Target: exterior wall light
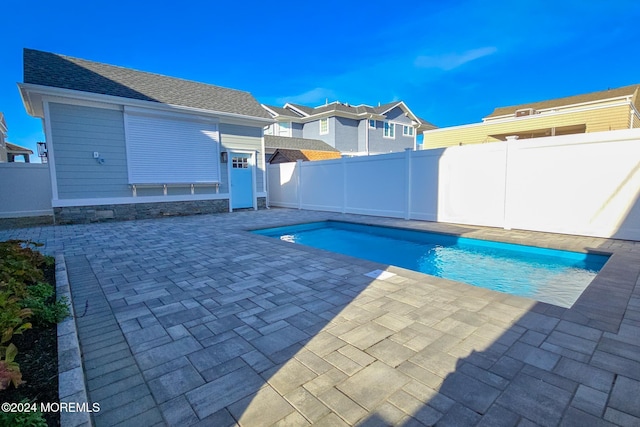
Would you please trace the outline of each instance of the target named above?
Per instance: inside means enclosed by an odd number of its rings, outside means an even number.
[[[220,159],[221,163],[227,163],[228,159],[228,153],[226,152],[221,152],[220,155]]]

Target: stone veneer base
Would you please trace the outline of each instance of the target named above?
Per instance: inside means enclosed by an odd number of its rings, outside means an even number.
[[[64,207],[54,207],[55,224],[71,224],[144,219],[171,216],[179,216],[205,214],[229,212],[229,199],[217,199],[215,200],[205,200],[172,202],[140,203],[84,206]]]

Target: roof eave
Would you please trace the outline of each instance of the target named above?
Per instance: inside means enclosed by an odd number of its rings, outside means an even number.
[[[274,119],[270,118],[253,116],[235,113],[224,112],[178,105],[155,102],[95,93],[62,88],[24,83],[18,83],[23,101],[28,114],[34,117],[44,118],[44,113],[42,110],[42,97],[51,96],[97,102],[101,102],[107,104],[126,105],[154,109],[197,113],[207,115],[219,117],[225,117],[233,119],[258,122],[264,125],[274,123]]]
[[[634,94],[628,94],[607,98],[606,98],[578,103],[554,106],[554,107],[537,108],[528,106],[536,103],[524,104],[512,107],[500,107],[497,109],[508,108],[515,108],[513,112],[508,114],[493,115],[493,113],[481,119],[484,121],[511,117],[515,116],[515,111],[531,108],[539,112],[547,112],[559,109],[573,108],[619,100],[627,100],[631,102]]]
[[[407,113],[411,116],[412,120],[416,121],[420,126],[424,125],[431,126],[427,124],[411,111],[408,106],[403,102],[405,101],[399,101],[393,105],[382,113],[382,114],[386,114],[387,113],[393,109],[399,106]]]
[[[309,114],[301,110],[294,105],[287,102],[283,107],[284,109],[289,108],[296,111],[296,112],[300,114],[304,117],[308,117],[309,115]]]

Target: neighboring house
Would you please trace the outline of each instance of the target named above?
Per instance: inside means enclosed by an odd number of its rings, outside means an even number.
[[[514,106],[497,108],[480,123],[442,128],[423,132],[424,138],[422,146],[423,149],[469,144],[503,141],[509,136],[516,136],[520,139],[635,128],[640,128],[640,85],[632,85],[627,87]]]
[[[363,105],[353,106],[344,103],[336,102],[313,108],[296,104],[288,103],[281,107],[262,105],[276,122],[265,129],[265,134],[286,137],[320,139],[341,152],[344,155],[360,155],[377,154],[402,151],[406,149],[416,149],[416,138],[418,133],[436,127],[417,116],[401,101],[374,107]]]
[[[7,160],[9,162],[15,162],[17,156],[22,156],[25,163],[30,163],[30,155],[34,154],[33,151],[27,148],[23,147],[7,142],[5,142],[6,146]]]
[[[266,202],[263,127],[274,122],[250,93],[29,49],[24,49],[24,83],[18,84],[27,113],[42,118],[50,166],[54,215],[58,223],[95,221],[105,219],[130,219],[155,216],[229,211],[236,208],[257,208]]]
[[[7,125],[4,116],[4,114],[0,111],[0,162],[7,162],[8,160],[6,143],[6,139],[8,131]]]
[[[340,158],[340,152],[321,140],[292,137],[265,135],[265,153],[268,163],[280,163],[299,160],[322,160]],[[275,153],[278,152],[277,161],[274,161]]]
[[[30,156],[34,152],[27,148],[16,145],[6,141],[8,130],[4,114],[0,112],[0,162],[15,162],[15,158],[18,156],[23,156],[23,160],[26,164],[30,162]]]

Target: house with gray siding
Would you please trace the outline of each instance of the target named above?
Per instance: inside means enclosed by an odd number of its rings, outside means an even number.
[[[220,212],[243,208],[258,209],[266,200],[263,128],[274,121],[250,93],[36,50],[24,49],[24,82],[18,85],[27,113],[43,120],[52,184],[52,204],[56,223],[99,221],[107,219],[132,219],[157,216]]]
[[[414,114],[402,100],[374,107],[364,105],[352,106],[346,103],[334,102],[314,108],[296,104],[288,103],[281,107],[261,105],[276,122],[265,127],[265,135],[298,138],[319,139],[338,150],[344,155],[350,156],[376,154],[404,151],[406,149],[416,149],[417,133],[436,128],[432,124]]]

